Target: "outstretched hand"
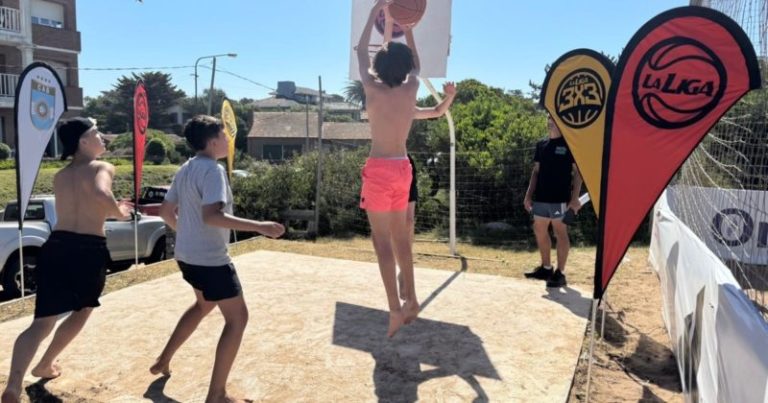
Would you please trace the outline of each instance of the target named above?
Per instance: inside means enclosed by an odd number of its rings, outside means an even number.
[[[283,225],[275,222],[263,222],[261,228],[259,232],[267,237],[275,239],[280,237],[285,233],[285,229]]]
[[[452,97],[456,95],[456,87],[454,82],[448,81],[450,82],[445,82],[443,85],[443,91],[446,96]]]
[[[118,202],[118,208],[120,212],[121,216],[116,218],[120,220],[128,220],[131,218],[131,214],[134,208],[134,203],[128,200],[122,200]]]

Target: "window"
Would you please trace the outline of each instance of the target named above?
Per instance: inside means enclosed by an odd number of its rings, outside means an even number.
[[[64,28],[64,9],[63,5],[43,0],[32,0],[32,16],[31,20],[33,24],[42,25],[60,29]]]
[[[47,26],[55,28],[62,29],[63,27],[63,22],[46,18],[32,16],[32,23],[34,24]]]
[[[24,219],[32,221],[33,220],[45,220],[45,212],[44,207],[42,203],[30,203],[27,208]],[[7,206],[4,214],[4,221],[14,221],[18,220],[18,204],[14,203]]]
[[[283,146],[281,145],[263,145],[263,151],[262,158],[266,160],[275,161],[282,160]]]

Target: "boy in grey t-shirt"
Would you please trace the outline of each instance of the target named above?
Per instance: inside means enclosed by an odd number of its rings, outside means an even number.
[[[257,232],[275,239],[284,233],[283,225],[272,222],[258,222],[232,216],[232,195],[224,169],[215,161],[228,155],[228,140],[221,121],[209,116],[199,115],[187,122],[184,129],[184,135],[190,147],[198,153],[179,169],[160,209],[160,214],[166,223],[177,231],[175,255],[184,278],[194,289],[196,301],[182,316],[161,354],[149,371],[154,374],[170,374],[170,362],[174,354],[194,331],[203,318],[217,305],[225,318],[225,326],[218,344],[211,381],[206,402],[220,402],[236,400],[226,394],[226,382],[241,342],[247,321],[248,313],[237,274],[226,249],[230,230]]]

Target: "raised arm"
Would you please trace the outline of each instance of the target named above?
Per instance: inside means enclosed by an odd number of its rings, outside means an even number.
[[[414,35],[412,30],[413,26],[405,26],[403,28],[405,32],[405,36],[406,42],[412,52],[414,65],[414,68],[411,74],[418,76],[420,72],[420,59],[418,55],[418,51],[416,46],[415,41]]]
[[[451,82],[446,82],[443,86],[443,90],[445,95],[444,99],[437,106],[428,108],[416,108],[415,119],[428,119],[441,117],[448,111],[455,97],[456,93],[455,83]]]
[[[372,9],[367,22],[364,28],[357,46],[356,49],[361,80],[364,84],[373,82],[373,78],[369,72],[371,66],[371,62],[368,50],[371,40],[371,35],[374,23],[379,13],[383,8],[388,6],[393,0],[377,0],[377,1]]]

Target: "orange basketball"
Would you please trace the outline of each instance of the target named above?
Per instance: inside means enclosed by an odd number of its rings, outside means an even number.
[[[425,12],[427,4],[427,0],[396,0],[391,4],[389,6],[389,10],[392,17],[399,25],[414,25],[420,21]]]

